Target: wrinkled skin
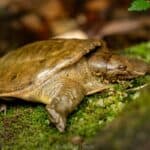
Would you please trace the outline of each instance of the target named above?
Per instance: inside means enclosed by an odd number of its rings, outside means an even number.
[[[12,59],[19,54],[26,54],[22,55],[25,60],[22,65],[20,65],[21,61],[17,60],[16,67],[18,64],[23,68],[27,68],[30,63],[30,69],[32,69],[30,75],[35,75],[33,82],[26,82],[31,84],[26,89],[26,85],[22,81],[22,85],[24,85],[24,89],[17,90],[16,88],[13,92],[1,92],[0,97],[6,99],[15,97],[23,99],[28,101],[39,102],[44,103],[49,114],[50,121],[54,123],[60,132],[63,132],[65,129],[67,116],[79,105],[85,95],[89,95],[103,90],[108,88],[110,82],[116,82],[119,80],[125,80],[130,79],[150,73],[150,65],[140,60],[134,59],[130,59],[123,56],[119,56],[108,51],[104,43],[100,41],[100,42],[89,40],[52,40],[48,41],[51,42],[50,46],[58,47],[61,50],[66,46],[68,50],[63,52],[68,52],[71,49],[72,50],[77,49],[76,45],[80,45],[89,44],[90,50],[88,50],[88,45],[85,50],[81,49],[80,51],[76,50],[71,57],[68,57],[68,53],[66,58],[63,53],[59,56],[58,55],[59,54],[58,50],[51,51],[45,54],[53,53],[49,55],[52,60],[46,61],[47,55],[44,55],[45,59],[42,60],[42,67],[40,65],[36,66],[37,63],[41,60],[43,52],[41,47],[44,42],[39,46],[37,42],[31,49],[28,47],[29,50],[27,54],[23,51],[15,52],[2,59],[3,64],[6,63],[6,67],[8,64],[6,60],[13,55]],[[27,79],[29,72],[22,74],[18,71],[14,70],[7,75],[12,80],[14,76],[15,71],[16,71],[18,78],[23,80]],[[39,50],[41,57],[37,54],[38,59],[36,61],[35,57],[32,65],[32,56],[30,51],[34,51],[36,45],[38,48],[36,54]],[[10,82],[13,82],[13,86],[10,86],[12,90],[14,84],[20,83],[14,80]],[[48,66],[52,69],[44,69],[44,66]],[[5,88],[5,84],[2,80],[1,82]],[[13,60],[9,60],[10,66]],[[43,68],[42,72],[37,71]],[[53,42],[58,45],[53,46]],[[52,56],[57,53],[57,57]],[[54,63],[58,65],[54,68]],[[26,55],[29,56],[25,59]],[[28,48],[24,48],[25,51]],[[67,67],[63,66],[67,64]],[[85,53],[80,53],[83,51]],[[109,82],[104,82],[104,80]],[[75,45],[71,46],[70,44]],[[64,56],[65,59],[62,59]],[[4,90],[7,91],[7,88]],[[51,63],[52,65],[48,65]],[[2,86],[0,89],[2,90]],[[62,66],[62,68],[59,67]]]

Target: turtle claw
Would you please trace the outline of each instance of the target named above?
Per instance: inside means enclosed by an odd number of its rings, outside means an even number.
[[[62,132],[66,131],[65,130],[66,124],[66,117],[63,116],[59,113],[53,108],[50,108],[48,104],[46,107],[47,112],[48,111],[50,119],[50,121],[54,123],[59,131]]]
[[[1,104],[0,107],[0,112],[4,112],[4,115],[6,115],[7,107],[7,105],[5,104]]]
[[[66,119],[64,117],[60,116],[59,117],[59,123],[56,124],[57,129],[61,132],[64,132],[65,131],[66,123]]]

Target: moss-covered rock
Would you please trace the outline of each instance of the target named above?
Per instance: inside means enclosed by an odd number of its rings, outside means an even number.
[[[142,150],[148,150],[150,145],[149,141],[150,137],[150,119],[149,115],[150,109],[150,102],[149,98],[150,86],[146,88],[141,92],[139,92],[140,96],[135,100],[130,103],[125,107],[123,112],[111,123],[105,127],[100,131],[99,135],[94,138],[90,144],[88,143],[82,145],[82,148],[86,150],[104,150],[108,149],[127,150],[131,150],[135,149]]]
[[[110,124],[122,111],[126,105],[131,102],[139,96],[139,92],[135,92],[134,90],[129,90],[140,86],[150,81],[150,76],[146,76],[130,81],[126,81],[119,84],[112,85],[112,86],[109,90],[85,98],[80,106],[76,109],[74,113],[70,115],[67,124],[67,129],[65,133],[59,133],[55,127],[50,123],[48,119],[48,115],[44,108],[44,106],[40,104],[35,104],[17,101],[12,103],[8,103],[7,113],[5,116],[2,112],[0,115],[0,146],[4,149],[53,149],[62,149],[66,150],[78,149],[91,138],[96,135],[97,131],[101,131],[105,126]],[[127,50],[126,53],[131,56],[136,56],[141,58],[150,62],[150,42],[144,44],[136,46]]]

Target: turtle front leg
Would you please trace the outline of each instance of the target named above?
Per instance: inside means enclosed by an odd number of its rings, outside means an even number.
[[[71,113],[82,100],[85,94],[83,87],[78,83],[69,79],[62,79],[64,80],[60,80],[55,83],[59,85],[59,88],[54,88],[52,93],[56,93],[53,96],[50,104],[46,105],[46,108],[49,114],[50,119],[56,126],[60,132],[63,132],[65,130],[66,122],[67,117],[69,113]],[[54,91],[57,90],[59,91]]]

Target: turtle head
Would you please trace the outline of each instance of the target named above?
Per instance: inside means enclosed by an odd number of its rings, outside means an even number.
[[[150,65],[147,63],[141,60],[133,58],[128,58],[124,56],[114,55],[112,55],[107,63],[106,77],[111,78],[115,80],[130,79],[135,78],[139,76],[142,76],[146,74],[150,74]]]
[[[91,56],[88,60],[89,67],[92,73],[97,76],[102,76],[107,79],[111,81],[116,81],[120,80],[131,79],[136,77],[145,75],[146,74],[150,74],[150,65],[147,63],[141,60],[128,58],[127,57],[115,54],[111,54],[113,53],[106,51],[108,52],[99,51],[92,55]]]

